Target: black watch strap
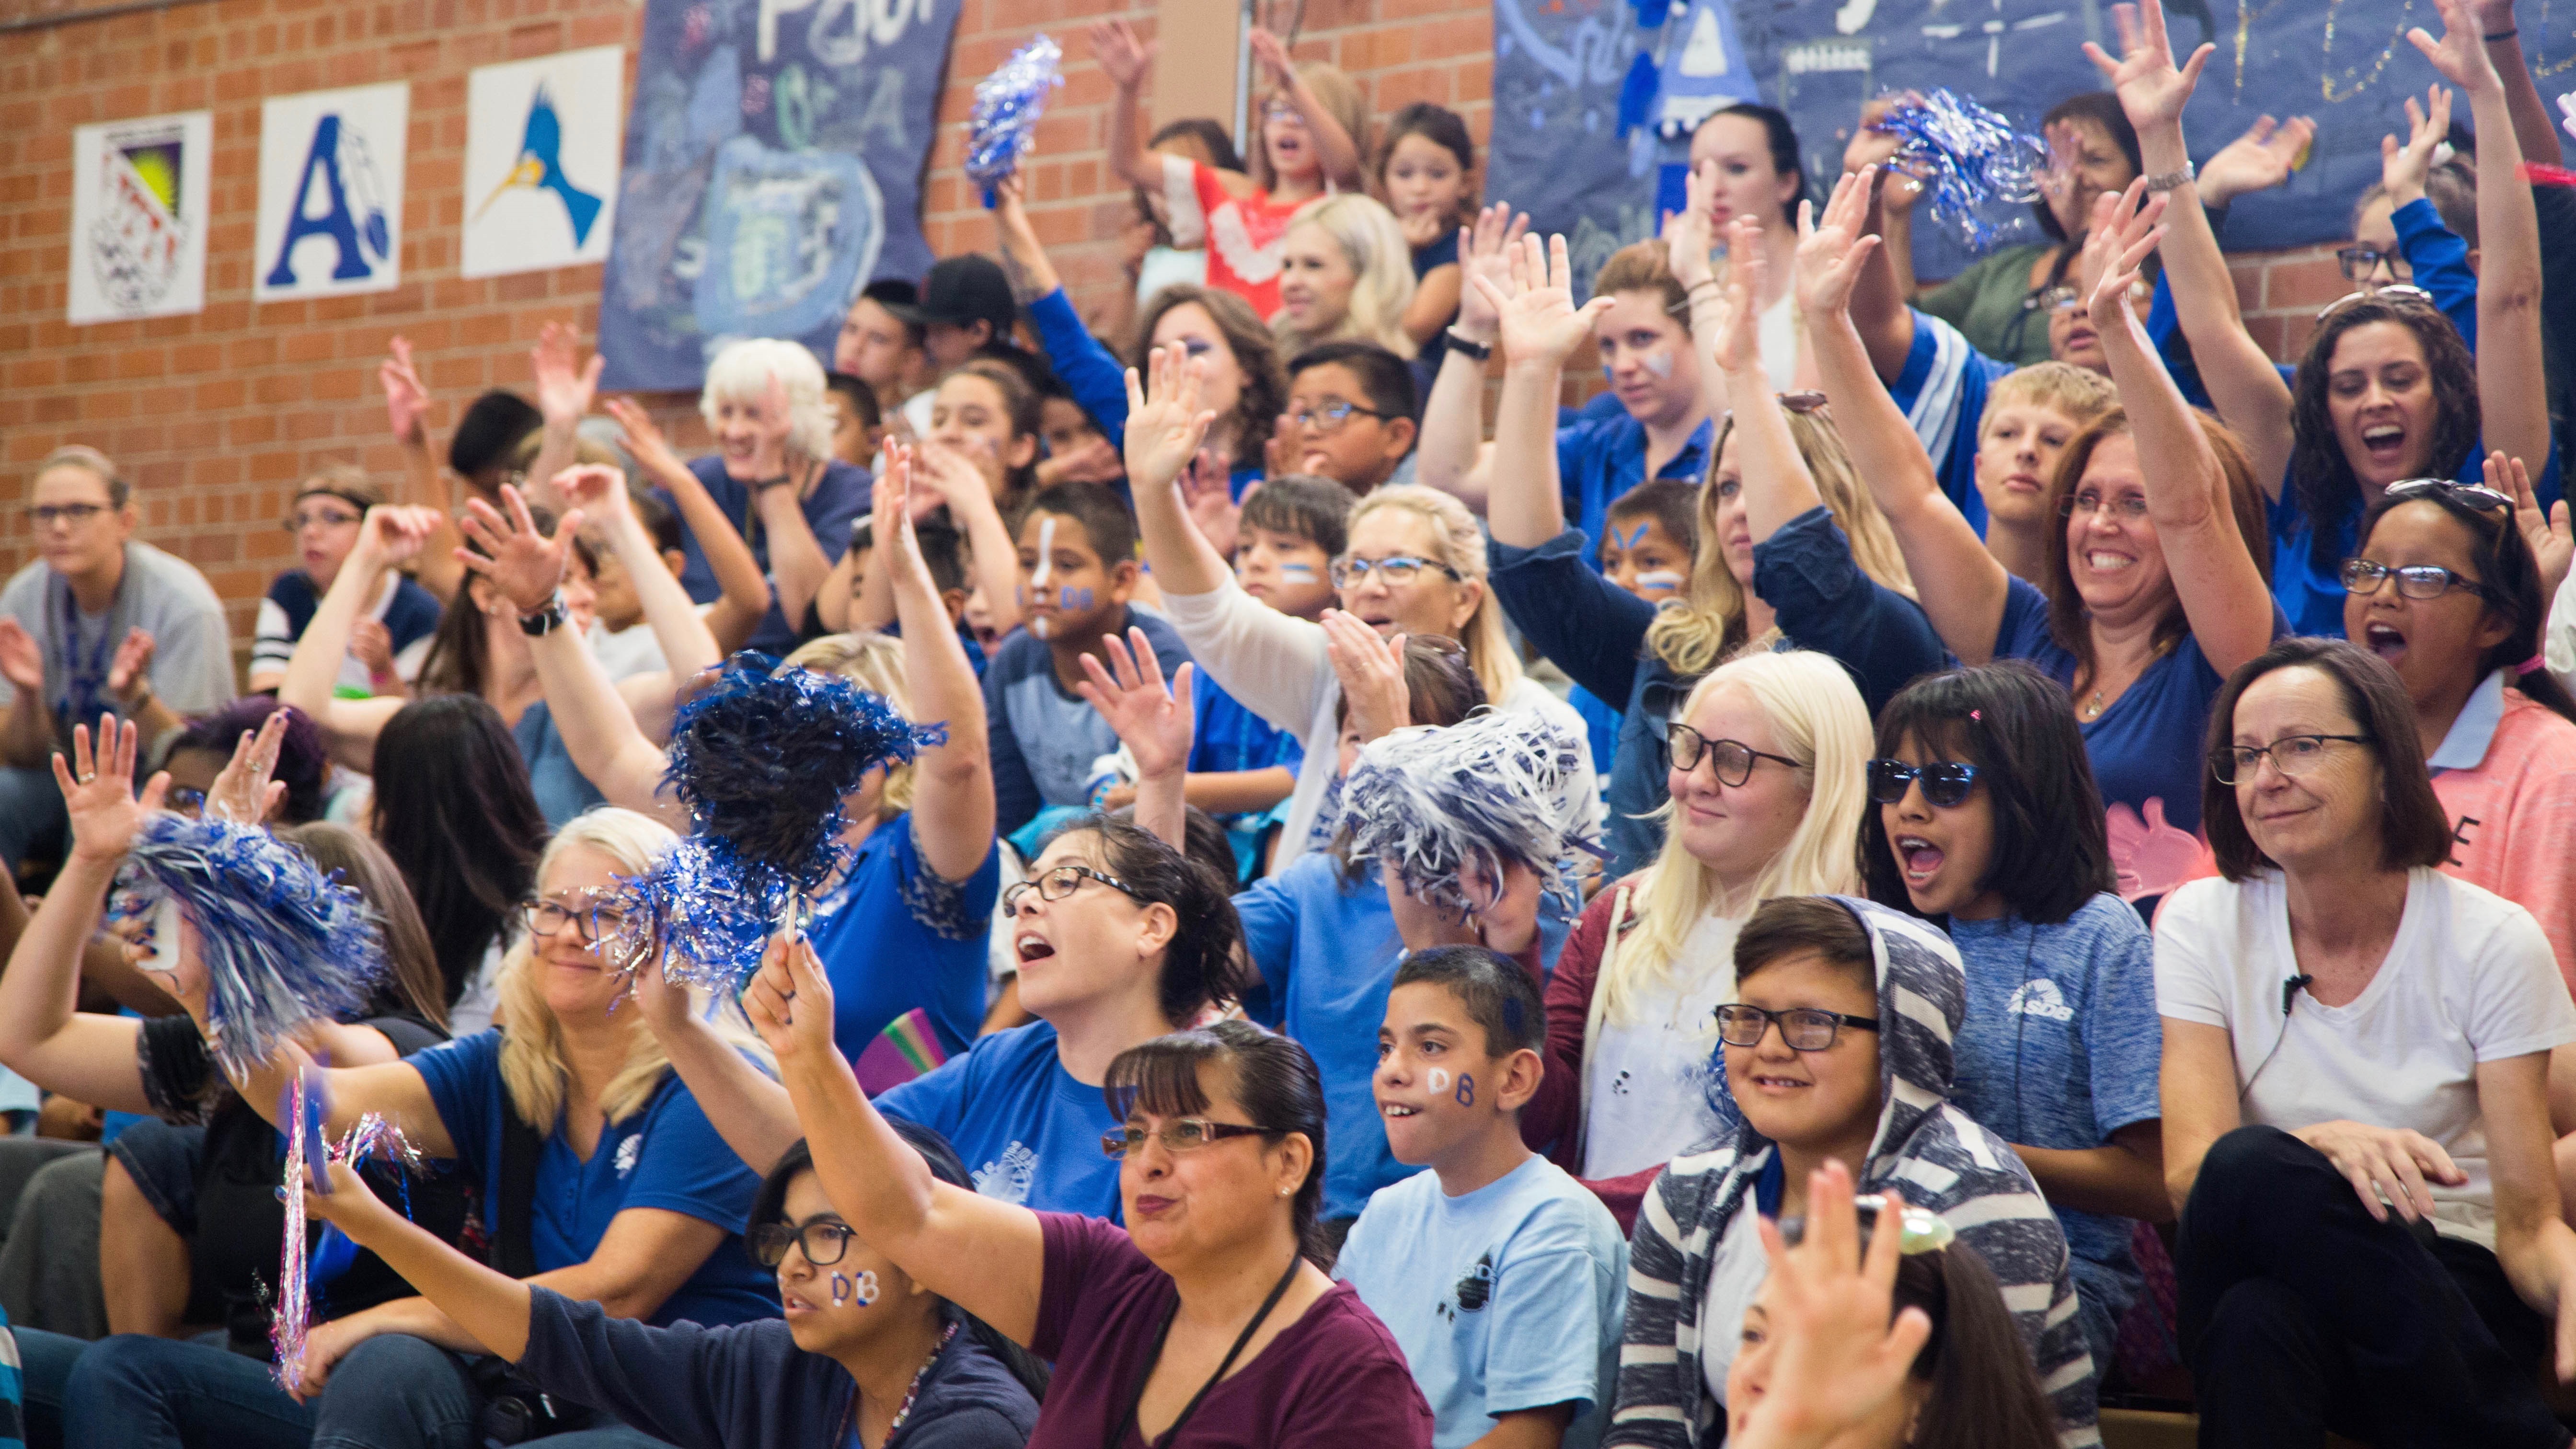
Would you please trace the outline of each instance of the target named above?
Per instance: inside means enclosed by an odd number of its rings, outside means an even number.
[[[519,615],[518,624],[524,634],[531,637],[542,637],[565,625],[570,617],[558,590],[537,612]]]
[[[1446,341],[1449,349],[1466,355],[1481,363],[1489,361],[1493,353],[1493,344],[1477,342],[1464,336],[1454,326],[1446,330]]]

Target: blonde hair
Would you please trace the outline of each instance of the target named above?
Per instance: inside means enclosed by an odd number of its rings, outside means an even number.
[[[1809,800],[1795,831],[1755,879],[1745,900],[1726,900],[1711,872],[1689,853],[1670,823],[1672,803],[1659,812],[1668,825],[1659,854],[1641,876],[1616,888],[1624,898],[1613,908],[1623,914],[1634,900],[1635,936],[1622,943],[1616,919],[1604,947],[1587,1027],[1588,1041],[1605,1021],[1626,1023],[1644,991],[1672,989],[1685,940],[1704,917],[1714,913],[1743,914],[1764,900],[1785,896],[1862,893],[1856,848],[1867,804],[1865,773],[1874,746],[1870,713],[1845,668],[1828,655],[1806,651],[1751,653],[1720,666],[1697,683],[1677,718],[1688,718],[1715,692],[1732,687],[1749,693],[1778,737],[1782,753],[1797,760]]]
[[[2053,360],[2020,367],[1993,382],[1979,420],[1977,438],[1982,445],[1999,410],[2006,406],[2033,405],[2057,410],[2082,429],[2118,405],[2118,392],[2108,378],[2089,370]]]
[[[798,342],[768,338],[752,338],[726,345],[708,366],[700,400],[701,415],[712,429],[720,402],[759,403],[765,398],[770,379],[774,376],[786,391],[789,410],[788,451],[807,459],[829,459],[834,423],[825,398],[825,374],[812,353]]]
[[[1410,514],[1432,525],[1435,560],[1455,570],[1464,581],[1476,584],[1481,592],[1476,609],[1460,632],[1459,642],[1490,703],[1502,708],[1506,694],[1522,680],[1522,669],[1504,628],[1503,612],[1489,584],[1484,537],[1475,517],[1454,496],[1423,485],[1382,486],[1361,499],[1348,519],[1348,535],[1356,535],[1362,520],[1373,512],[1390,509]]]
[[[839,675],[884,698],[905,719],[915,719],[908,692],[903,649],[900,640],[873,630],[825,636],[808,642],[787,655],[779,669],[800,668]],[[878,808],[879,823],[889,821],[911,808],[914,799],[915,765],[901,762],[887,768]]]
[[[1368,157],[1369,107],[1356,82],[1346,71],[1327,63],[1297,65],[1296,74],[1321,103],[1324,110],[1345,130],[1358,155]],[[1276,189],[1279,178],[1271,171],[1268,151],[1260,123],[1271,99],[1286,99],[1285,91],[1272,91],[1257,98],[1252,110],[1253,127],[1247,158],[1249,175],[1265,193]]]
[[[1686,594],[1660,611],[1647,632],[1648,652],[1685,677],[1705,672],[1734,653],[1772,642],[1772,633],[1759,640],[1746,639],[1746,592],[1727,563],[1717,512],[1720,500],[1716,483],[1718,462],[1734,427],[1730,413],[1715,431],[1699,502],[1698,542]],[[1786,413],[1788,423],[1820,497],[1846,536],[1853,558],[1868,578],[1912,599],[1916,590],[1890,525],[1860,481],[1828,408]]]
[[[504,958],[498,982],[502,1043],[498,1068],[511,1103],[521,1120],[541,1134],[552,1132],[566,1102],[569,1078],[561,1023],[547,1002],[535,969],[534,937],[521,931]],[[571,820],[551,837],[537,864],[538,881],[568,851],[587,848],[608,858],[620,875],[642,876],[679,841],[671,830],[647,816],[624,808],[601,806]],[[613,1125],[643,1108],[671,1066],[666,1051],[638,1014],[623,1024],[628,1033],[626,1059],[599,1095],[603,1116]],[[719,1016],[718,1029],[741,1045],[768,1055],[748,1030]]]
[[[1417,286],[1407,241],[1393,213],[1376,199],[1360,193],[1343,193],[1311,200],[1292,215],[1288,231],[1312,225],[1331,238],[1354,271],[1354,280],[1344,317],[1329,331],[1311,336],[1300,334],[1287,323],[1284,310],[1270,324],[1285,353],[1294,354],[1323,341],[1358,340],[1376,343],[1404,358],[1416,356],[1416,345],[1400,324]]]

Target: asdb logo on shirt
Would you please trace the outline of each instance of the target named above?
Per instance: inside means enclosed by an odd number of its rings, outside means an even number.
[[[970,1173],[976,1193],[1001,1202],[1017,1205],[1024,1203],[1032,1190],[1037,1161],[1033,1151],[1020,1142],[1014,1140],[997,1160],[989,1162]]]
[[[616,1151],[614,1166],[617,1175],[621,1180],[631,1174],[639,1159],[642,1146],[642,1136],[640,1132],[622,1139]]]
[[[2074,1012],[2064,1000],[2056,984],[2045,978],[2037,978],[2026,982],[2012,994],[2005,1007],[2006,1014],[2038,1017],[2060,1022],[2071,1021]]]

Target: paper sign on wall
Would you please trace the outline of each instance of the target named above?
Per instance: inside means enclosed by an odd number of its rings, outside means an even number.
[[[620,172],[624,53],[621,46],[603,46],[475,69],[469,76],[461,276],[482,277],[603,261],[607,259]]]
[[[259,207],[253,268],[255,300],[262,302],[390,290],[399,283],[409,86],[395,83],[273,98],[264,103],[261,121]]]
[[[211,111],[197,111],[77,127],[75,131],[67,311],[72,324],[194,313],[203,309],[212,130]]]

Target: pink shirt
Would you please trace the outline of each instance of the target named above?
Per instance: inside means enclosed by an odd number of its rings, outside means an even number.
[[[2505,684],[2506,674],[2499,670],[2475,691],[2430,761],[2433,787],[2452,823],[2455,845],[2444,871],[2520,904],[2536,918],[2547,935],[2562,974],[2576,992],[2576,726]]]

